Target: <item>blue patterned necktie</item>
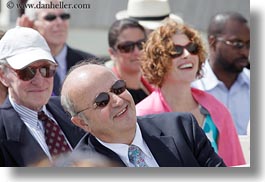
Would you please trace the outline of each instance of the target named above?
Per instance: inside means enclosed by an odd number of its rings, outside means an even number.
[[[135,165],[135,167],[147,167],[149,166],[145,163],[144,158],[144,154],[139,147],[138,147],[134,145],[130,145],[129,148],[128,153],[129,161]]]

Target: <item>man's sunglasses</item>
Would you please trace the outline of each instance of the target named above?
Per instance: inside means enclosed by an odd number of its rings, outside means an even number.
[[[100,92],[96,97],[94,101],[93,106],[94,109],[99,108],[103,108],[108,105],[108,104],[110,100],[110,96],[108,92]],[[126,82],[123,80],[117,80],[111,87],[109,92],[111,92],[117,95],[119,95],[125,91],[126,89]],[[87,107],[87,108],[81,110],[77,112],[76,111],[76,116],[77,115],[82,112],[88,109],[92,109],[91,107]]]
[[[170,55],[174,58],[176,58],[182,55],[184,51],[185,48],[190,54],[198,54],[199,50],[198,44],[191,42],[189,43],[188,44],[184,46],[180,45],[175,45],[174,48],[174,52],[175,50],[174,54]]]
[[[244,42],[240,40],[226,40],[220,37],[216,37],[218,38],[215,40],[225,43],[227,45],[228,45],[240,50],[241,49],[245,47],[248,49],[250,49],[250,42]]]
[[[63,13],[59,15],[52,14],[48,14],[45,16],[44,17],[45,20],[48,21],[53,21],[58,17],[59,17],[63,20],[67,20],[70,19],[70,14],[68,13]]]
[[[134,51],[136,45],[140,51],[141,50],[143,49],[143,44],[146,40],[147,39],[142,39],[135,42],[129,41],[128,41],[121,43],[117,45],[117,49],[122,53],[130,53]]]
[[[17,70],[13,69],[16,73],[19,79],[23,80],[24,81],[28,81],[34,78],[37,72],[38,69],[42,77],[47,78],[53,77],[54,76],[56,71],[57,65],[48,64],[50,65],[48,65],[44,65],[37,67],[32,67],[30,66],[20,70]]]

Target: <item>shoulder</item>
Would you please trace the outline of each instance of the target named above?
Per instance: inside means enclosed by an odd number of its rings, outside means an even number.
[[[61,104],[60,97],[61,96],[52,96],[49,100],[47,104],[47,106],[50,112],[60,113],[60,116],[63,112],[64,114],[64,116],[66,112],[64,110]]]
[[[4,123],[8,125],[12,125],[14,122],[13,123],[14,118],[16,120],[19,118],[20,119],[17,112],[15,110],[12,106],[8,98],[7,98],[1,106],[0,109],[0,128]],[[13,122],[10,122],[11,121]]]
[[[90,53],[82,51],[82,50],[72,48],[72,47],[67,46],[67,57],[72,56],[77,56],[83,59],[97,58],[96,57],[96,56]]]
[[[248,77],[250,77],[250,70],[246,68],[243,69],[243,74],[244,74]]]
[[[190,113],[166,112],[168,113],[153,114],[142,116],[138,116],[138,124],[143,127],[146,128],[148,128],[148,130],[153,130],[155,128],[161,130],[165,132],[174,131],[174,132],[182,130],[188,130],[192,129],[192,126],[196,124],[196,120],[192,114]]]
[[[48,104],[53,104],[59,106],[61,106],[60,97],[61,96],[51,96],[50,100],[49,98]]]
[[[222,113],[224,114],[229,112],[227,108],[218,100],[212,95],[204,91],[194,88],[192,88],[192,94],[196,101],[205,108],[211,113]]]
[[[158,94],[157,91],[154,91],[148,96],[136,105],[136,111],[137,115],[142,116],[142,115],[151,114],[159,113],[163,112],[162,102],[161,99]]]
[[[194,88],[192,88],[192,94],[196,101],[201,104],[204,103],[207,105],[218,104],[218,105],[222,103],[221,102],[217,100],[214,96],[210,94],[205,91]]]
[[[168,137],[172,138],[175,142],[179,142],[183,144],[185,143],[189,145],[192,143],[195,143],[195,140],[201,140],[201,139],[205,140],[205,135],[201,128],[199,126],[196,120],[192,114],[191,113],[187,113],[167,112],[169,113],[164,113],[153,115],[149,115],[138,117],[138,124],[140,128],[143,135],[144,136],[150,136],[157,137],[163,139],[160,137]]]
[[[250,81],[250,70],[246,68],[244,68],[241,74],[245,82],[247,82],[249,85]]]

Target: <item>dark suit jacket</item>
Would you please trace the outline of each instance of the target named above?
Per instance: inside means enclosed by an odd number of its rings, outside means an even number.
[[[10,99],[6,99],[4,104],[0,108],[0,166],[28,166],[28,165],[39,161],[47,157],[43,150],[27,128],[26,126],[12,106],[9,100]],[[75,147],[81,138],[85,133],[84,131],[77,127],[72,124],[69,117],[63,110],[61,106],[59,97],[52,97],[46,106],[47,108],[59,125],[73,148]]]
[[[87,59],[95,58],[95,56],[89,53],[84,52],[76,49],[70,48],[72,47],[67,46],[67,50],[66,61],[67,70],[68,72],[70,68],[79,62],[84,60]],[[54,77],[54,83],[53,94],[58,96],[59,95],[60,95],[61,84],[63,80],[62,79],[60,82],[59,77],[57,74],[57,72]],[[59,62],[58,64],[60,64]]]
[[[215,153],[202,129],[200,128],[192,114],[168,113],[163,113],[163,114],[143,116],[144,117],[138,117],[137,121],[140,127],[143,138],[148,146],[154,157],[160,167],[197,167],[201,166],[206,167],[214,167],[225,166],[223,160]],[[96,151],[114,161],[120,164],[120,166],[125,166],[125,165],[116,153],[105,147],[92,135],[87,135],[80,143],[76,150],[89,150]]]

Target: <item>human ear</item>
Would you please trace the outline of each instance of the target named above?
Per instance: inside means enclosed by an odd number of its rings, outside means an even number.
[[[115,58],[117,54],[117,52],[113,49],[115,48],[108,48],[108,51],[110,56],[112,60],[115,60]]]
[[[82,119],[78,116],[73,116],[71,119],[72,122],[77,126],[83,129],[88,132],[90,132],[90,128],[88,124]]]
[[[216,38],[214,35],[210,35],[209,37],[208,35],[208,42],[210,47],[215,46]]]
[[[7,77],[7,73],[2,69],[5,69],[1,67],[0,70],[0,80],[5,87],[8,87],[9,86],[9,82]]]

